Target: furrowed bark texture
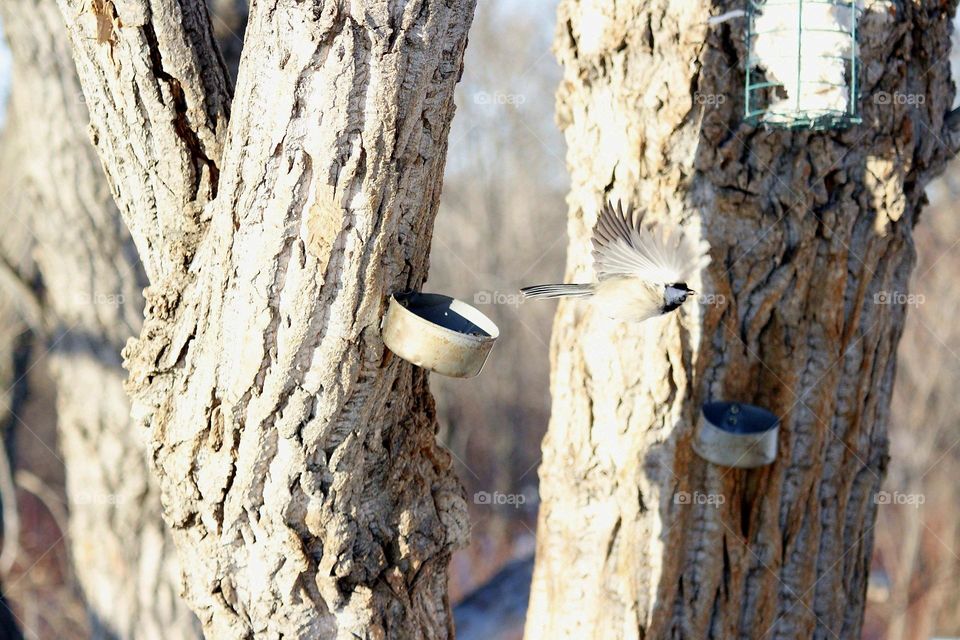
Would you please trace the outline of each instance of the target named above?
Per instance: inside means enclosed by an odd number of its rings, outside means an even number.
[[[426,276],[430,237],[439,197],[453,99],[474,4],[472,0],[437,2],[275,2],[252,7],[234,102],[228,107],[223,69],[210,45],[210,27],[203,4],[170,2],[107,4],[121,25],[102,43],[95,40],[96,16],[85,14],[81,1],[60,0],[65,15],[84,14],[69,30],[92,115],[94,140],[150,276],[144,330],[124,353],[137,414],[150,424],[153,457],[186,579],[188,600],[211,638],[294,637],[442,638],[452,636],[445,571],[452,550],[465,542],[468,529],[464,498],[447,453],[435,441],[436,419],[424,372],[388,355],[378,333],[388,293],[420,287]]]
[[[195,251],[207,218],[202,212],[203,206],[215,196],[219,179],[218,162],[223,148],[229,112],[230,81],[216,45],[205,3],[169,0],[117,2],[106,0],[81,1],[59,0],[73,47],[76,66],[91,114],[90,137],[102,161],[119,208],[134,240],[151,285],[178,278]]]
[[[735,3],[631,1],[613,3],[562,1],[555,50],[566,71],[558,93],[558,118],[567,140],[571,178],[568,277],[576,282],[591,276],[589,234],[605,198],[635,201],[653,219],[680,223],[711,243],[712,264],[693,288],[718,297],[714,304],[690,304],[677,314],[635,326],[609,326],[575,301],[560,304],[553,339],[553,416],[543,448],[537,558],[526,632],[528,638],[856,638],[860,634],[878,488],[887,460],[886,426],[897,344],[906,313],[903,299],[877,305],[880,292],[904,294],[914,259],[911,232],[924,199],[923,186],[946,162],[943,117],[954,97],[947,57],[954,2],[867,2],[861,26],[863,124],[843,131],[769,131],[743,124],[743,20],[707,29],[707,15],[740,7]],[[750,471],[714,467],[693,454],[691,443],[701,403],[721,399],[756,403],[783,417],[778,457],[771,467]],[[922,94],[923,104],[876,98]]]
[[[121,221],[97,157],[87,138],[88,117],[59,10],[52,0],[19,0],[4,3],[0,9],[14,61],[14,74],[5,145],[21,148],[12,167],[16,179],[7,198],[13,217],[6,229],[23,230],[44,286],[36,313],[27,316],[46,343],[42,348],[57,387],[58,448],[66,469],[70,549],[76,573],[89,607],[94,637],[158,639],[198,637],[200,625],[180,597],[181,581],[172,541],[161,518],[159,487],[148,466],[145,435],[130,420],[130,404],[124,392],[120,350],[141,325],[144,276],[132,241]]]

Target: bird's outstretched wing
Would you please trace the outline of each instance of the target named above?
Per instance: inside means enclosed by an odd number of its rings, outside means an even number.
[[[603,207],[593,231],[593,256],[596,275],[599,280],[619,276],[635,276],[652,283],[669,284],[687,281],[697,269],[705,267],[710,261],[703,247],[698,247],[678,229],[672,229],[660,225],[653,227],[642,225],[640,219],[634,220],[634,211],[631,204],[625,215],[619,201],[615,209],[611,202]]]

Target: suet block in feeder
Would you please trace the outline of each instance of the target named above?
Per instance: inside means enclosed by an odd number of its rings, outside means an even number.
[[[776,456],[779,425],[779,419],[772,413],[762,408],[747,404],[732,402],[710,402],[703,406],[701,419],[694,439],[693,448],[698,455],[708,461],[721,466],[744,468],[754,468],[772,463]]]
[[[858,79],[860,72],[859,52],[857,45],[857,26],[862,0],[747,0],[747,43],[748,55],[745,86],[745,116],[747,120],[782,127],[806,127],[816,129],[839,128],[860,122],[858,111]]]
[[[382,325],[382,337],[387,348],[401,358],[418,366],[446,376],[464,378],[478,376],[499,334],[497,325],[475,308],[461,301],[444,295],[411,292],[391,296]]]

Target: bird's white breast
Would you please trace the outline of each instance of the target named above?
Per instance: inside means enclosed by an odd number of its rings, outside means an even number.
[[[603,279],[597,286],[596,292],[592,299],[592,303],[598,312],[609,318],[631,322],[640,322],[661,314],[664,303],[663,285],[655,284],[633,277]]]

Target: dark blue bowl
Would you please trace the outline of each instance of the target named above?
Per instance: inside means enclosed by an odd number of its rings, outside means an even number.
[[[780,418],[763,408],[748,404],[735,402],[718,401],[705,403],[702,408],[705,419],[714,426],[726,432],[737,434],[757,434],[776,428]]]

